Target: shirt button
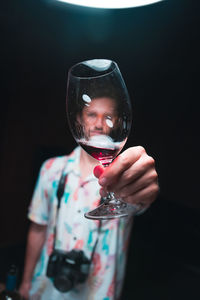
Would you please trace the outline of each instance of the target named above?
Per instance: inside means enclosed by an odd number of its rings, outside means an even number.
[[[81,213],[81,210],[80,209],[76,212]]]

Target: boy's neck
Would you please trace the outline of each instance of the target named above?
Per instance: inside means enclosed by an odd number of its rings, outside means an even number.
[[[80,165],[81,175],[82,179],[84,179],[92,173],[95,166],[99,164],[99,162],[88,154],[82,149],[81,148],[80,159]]]

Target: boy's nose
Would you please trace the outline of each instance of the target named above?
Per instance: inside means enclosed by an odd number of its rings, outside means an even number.
[[[103,119],[100,117],[98,117],[95,124],[97,128],[102,128],[103,126]]]

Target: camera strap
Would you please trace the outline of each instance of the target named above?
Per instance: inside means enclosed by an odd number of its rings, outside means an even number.
[[[58,217],[61,201],[61,199],[64,193],[66,181],[67,179],[67,174],[64,174],[64,169],[66,168],[64,168],[61,175],[58,185],[57,194],[56,192],[57,200],[57,206],[56,215],[56,219],[54,227],[54,237],[53,250],[55,250],[55,246],[57,233],[57,225]]]
[[[56,194],[57,198],[57,205],[56,216],[56,220],[54,228],[54,237],[53,250],[55,250],[56,237],[57,233],[57,224],[59,211],[61,203],[61,199],[64,193],[66,183],[68,174],[64,174],[64,172],[65,166],[62,171],[62,173],[59,181],[57,190]],[[91,260],[90,261],[92,262],[97,245],[98,244],[99,236],[102,224],[101,220],[100,219],[98,226],[98,233],[96,241],[94,246],[93,249],[91,256]]]

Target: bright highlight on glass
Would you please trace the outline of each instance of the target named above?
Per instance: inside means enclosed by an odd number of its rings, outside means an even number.
[[[72,4],[89,7],[103,8],[107,9],[118,8],[126,8],[142,6],[151,4],[159,2],[164,0],[58,0],[58,1],[67,3]]]

